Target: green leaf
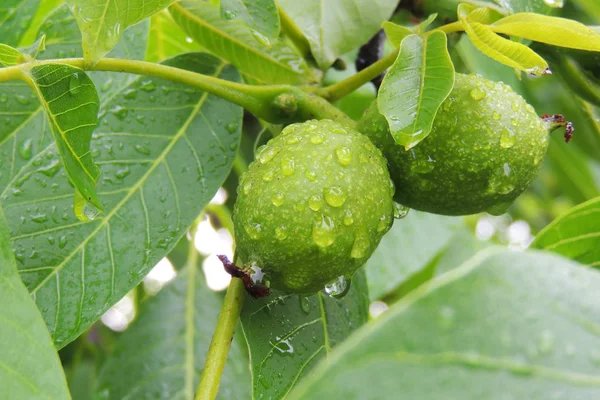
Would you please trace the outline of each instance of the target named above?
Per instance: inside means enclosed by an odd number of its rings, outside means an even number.
[[[314,76],[301,56],[281,39],[272,41],[261,35],[252,34],[251,30],[240,20],[225,21],[221,18],[218,7],[202,0],[186,0],[175,4],[169,9],[176,22],[194,39],[203,47],[214,54],[228,61],[234,65],[245,75],[260,83],[287,84],[298,84],[316,80]]]
[[[221,16],[226,20],[238,19],[244,22],[249,28],[254,30],[260,34],[273,38],[279,34],[280,28],[280,21],[277,7],[274,0],[220,0],[221,12]]]
[[[600,4],[595,0],[573,0],[572,3],[574,3],[583,10],[583,12],[594,19],[596,23],[600,22]]]
[[[576,21],[562,18],[554,17],[531,13],[519,13],[504,18],[497,21],[489,27],[495,32],[504,34],[516,36],[535,41],[557,46],[590,51],[600,51],[600,34],[580,23]]]
[[[45,49],[45,39],[47,38],[43,35],[36,40],[33,44],[25,48],[20,49],[21,53],[24,54],[27,60],[36,59],[39,53],[43,52]]]
[[[432,128],[433,122],[439,108],[451,91],[454,83],[454,68],[447,47],[446,33],[435,31],[423,38],[413,34],[403,39],[398,57],[384,78],[378,96],[378,103],[379,111],[386,117],[394,140],[408,150],[428,136]]]
[[[405,37],[410,35],[414,33],[411,29],[394,23],[390,21],[385,21],[382,26],[388,38],[394,46],[399,47],[402,41]]]
[[[10,46],[6,45],[0,43],[0,64],[6,66],[10,66],[19,64],[25,61],[24,56],[16,49]]]
[[[397,6],[398,0],[357,0],[353,1],[341,0],[280,0],[279,4],[294,21],[308,39],[312,53],[320,68],[325,69],[332,65],[338,57],[363,44],[367,41],[380,29],[382,22],[388,20]]]
[[[149,17],[172,4],[176,0],[66,0],[76,18],[82,34],[83,42],[84,58],[89,65],[94,65],[118,43],[124,30],[133,25]]]
[[[14,399],[32,399],[37,398],[58,399],[70,399],[66,381],[59,359],[42,318],[18,274],[4,213],[0,206],[0,299],[2,306],[0,310],[1,327],[0,332],[0,382],[4,395]]]
[[[383,238],[377,249],[367,263],[366,267],[370,297],[374,300],[382,298],[390,293],[399,286],[421,271],[433,260],[436,255],[446,247],[458,229],[463,225],[462,218],[441,216],[412,210],[404,219],[396,221],[392,228]]]
[[[599,346],[600,300],[597,294],[600,278],[598,273],[563,258],[540,252],[500,252],[496,249],[479,253],[461,266],[421,287],[392,307],[373,323],[365,326],[339,347],[327,363],[322,362],[311,376],[299,385],[288,399],[322,398],[371,399],[383,398],[432,400],[436,399],[526,398],[530,400],[547,400],[559,393],[567,399],[592,399],[600,395],[600,383],[595,350]]]
[[[423,34],[432,23],[434,22],[438,15],[437,13],[432,13],[434,14],[429,15],[429,17],[417,25],[413,28],[415,33],[419,34]]]
[[[103,174],[97,188],[105,210],[103,217],[87,223],[77,221],[72,214],[72,189],[60,165],[55,148],[43,133],[43,123],[34,114],[39,112],[31,104],[22,106],[15,97],[0,105],[0,111],[27,110],[26,114],[0,130],[0,156],[9,160],[10,172],[0,177],[0,201],[9,211],[9,224],[22,277],[34,297],[59,348],[74,339],[140,281],[145,274],[170,250],[212,197],[228,175],[239,144],[242,109],[221,99],[185,86],[157,79],[117,74],[97,73],[101,95],[100,122],[93,136],[91,150]],[[189,54],[168,61],[169,65],[231,80],[240,80],[236,70],[207,54]],[[131,38],[130,46],[146,47],[137,31]],[[26,156],[11,157],[13,150]],[[20,95],[21,87],[14,87],[16,96]],[[63,42],[59,51],[69,51]]]
[[[600,197],[598,197],[574,207],[565,214],[556,219],[538,234],[531,246],[535,248],[554,252],[589,266],[600,267]]]
[[[481,23],[486,25],[494,22],[504,17],[505,16],[498,11],[488,7],[478,7],[474,5],[463,3],[465,4],[460,4],[457,10],[459,20],[467,18],[470,21]]]
[[[29,84],[34,90],[48,118],[62,162],[72,183],[85,200],[100,210],[102,207],[95,188],[100,172],[93,159],[90,149],[91,138],[98,121],[99,100],[94,84],[84,71],[78,68],[59,64],[34,65],[27,71]]]
[[[0,9],[0,42],[7,45],[15,47],[20,45],[22,36],[28,28],[39,6],[40,0],[3,0]]]
[[[193,400],[198,382],[222,304],[222,297],[208,289],[205,284],[201,267],[197,262],[197,253],[190,242],[194,254],[190,254],[187,267],[179,271],[178,277],[159,292],[157,296],[143,303],[138,317],[119,339],[114,352],[108,359],[101,372],[96,391],[96,396],[105,400],[120,399],[178,399]],[[238,333],[232,343],[219,388],[219,399],[250,399],[250,377],[247,358]]]
[[[169,13],[165,10],[156,14],[151,17],[150,30],[145,60],[151,62],[158,62],[182,53],[202,50],[198,43],[187,36],[185,32],[175,23]]]
[[[277,293],[272,293],[270,297],[257,300],[247,300],[242,311],[241,324],[249,349],[253,380],[253,398],[283,398],[294,386],[299,379],[310,374],[317,362],[328,357],[332,349],[347,338],[356,329],[368,320],[368,296],[364,271],[360,269],[353,278],[350,290],[346,296],[339,300],[333,299],[322,293],[307,297]]]
[[[477,22],[470,21],[467,19],[460,20],[465,30],[472,42],[478,49],[489,57],[501,63],[528,73],[536,75],[542,75],[548,73],[548,65],[544,59],[528,47],[522,44],[501,37],[492,31],[490,27]]]

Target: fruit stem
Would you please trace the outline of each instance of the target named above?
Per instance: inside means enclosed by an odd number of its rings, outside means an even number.
[[[212,400],[216,398],[221,378],[227,359],[229,350],[240,315],[245,296],[245,292],[244,285],[241,279],[233,278],[227,290],[215,329],[202,372],[195,396],[195,400]]]
[[[312,55],[309,42],[299,28],[287,13],[279,5],[278,9],[280,20],[282,32],[290,39],[293,44],[301,54],[303,58],[308,59],[313,59]]]
[[[324,88],[319,89],[314,93],[332,102],[336,101],[348,95],[356,90],[366,83],[378,76],[393,64],[397,57],[400,49],[395,49],[394,51],[368,67],[353,75],[337,83]]]
[[[565,141],[568,144],[572,138],[575,129],[572,123],[566,120],[564,116],[560,114],[555,114],[551,115],[545,114],[540,118],[546,122],[550,131],[551,132],[563,126],[565,131],[564,135]]]

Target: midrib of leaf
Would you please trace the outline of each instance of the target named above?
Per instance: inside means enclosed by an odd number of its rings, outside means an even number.
[[[421,41],[423,42],[422,52],[421,59],[422,57],[421,68],[421,78],[419,84],[419,89],[417,107],[417,112],[416,117],[414,121],[412,130],[413,132],[416,130],[419,120],[420,110],[424,100],[423,92],[425,80],[426,71],[427,67],[427,57],[428,37]]]
[[[451,352],[447,352],[428,354],[424,354],[405,352],[391,353],[382,353],[362,358],[360,361],[362,365],[374,362],[378,362],[382,359],[388,359],[406,364],[419,365],[459,365],[471,368],[480,368],[488,370],[497,370],[504,371],[519,375],[528,375],[574,384],[596,386],[600,386],[600,376],[596,376],[572,371],[547,367],[530,363],[522,363],[516,362],[512,359],[492,357],[479,354],[475,356],[458,352]]]
[[[321,293],[318,293],[318,296],[322,322],[324,334],[324,344],[326,352],[329,353],[331,349],[330,348],[329,334],[327,328],[327,322],[324,304],[323,298]]]
[[[90,179],[92,182],[96,182],[97,178],[92,176],[88,170],[83,164],[80,159],[88,154],[86,153],[78,156],[72,147],[70,142],[66,139],[66,133],[60,126],[56,120],[55,114],[51,112],[49,104],[44,98],[38,86],[30,75],[24,73],[24,78],[26,82],[35,92],[41,104],[41,109],[45,105],[48,112],[46,113],[53,123],[53,127],[57,129],[61,137],[72,155],[73,155],[80,167]],[[74,129],[89,126],[96,126],[96,124],[84,124],[76,126]],[[64,79],[68,79],[70,76],[66,76],[55,82],[54,81],[53,85]],[[84,105],[91,104],[91,102],[87,102],[89,103],[77,105],[78,108]],[[63,113],[74,110],[73,108],[62,112]],[[52,70],[48,75],[54,72]],[[59,97],[54,100],[61,99]]]
[[[129,189],[123,199],[102,219],[98,225],[70,254],[66,256],[62,262],[53,269],[51,273],[42,280],[30,293],[34,295],[39,289],[45,285],[47,281],[61,271],[66,264],[100,231],[120,209],[137,191],[161,162],[184,134],[196,115],[204,104],[204,103],[209,94],[205,91],[188,118],[182,126],[172,138],[171,142],[167,145],[163,151],[150,166],[146,172],[139,180],[136,184]],[[215,76],[219,75],[226,64],[222,62],[214,71]]]
[[[219,31],[209,24],[207,24],[201,19],[192,14],[187,10],[193,10],[193,8],[187,9],[176,3],[171,6],[173,8],[177,8],[177,11],[184,15],[185,17],[206,28],[214,32],[217,36],[221,36],[245,49],[245,50],[258,56],[268,62],[273,63],[294,74],[294,75],[298,75],[299,73],[288,66],[288,65],[280,63],[277,59],[270,57],[254,48],[246,44],[227,34],[223,31]],[[244,71],[245,76],[249,74]],[[261,79],[251,76],[255,79]]]
[[[103,27],[105,20],[107,11],[109,7],[111,0],[107,0],[105,8],[101,17],[98,21],[100,21],[94,40],[92,49],[97,47],[101,29]]]

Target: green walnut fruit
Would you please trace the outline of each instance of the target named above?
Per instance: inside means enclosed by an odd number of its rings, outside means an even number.
[[[444,215],[466,215],[485,211],[497,215],[502,214],[519,195],[530,186],[540,170],[548,146],[551,123],[540,118],[529,104],[508,86],[502,83],[490,81],[479,76],[457,74],[454,88],[440,108],[434,121],[431,134],[409,151],[394,142],[385,119],[378,111],[376,102],[372,104],[358,124],[358,130],[369,137],[383,152],[388,161],[390,173],[397,189],[395,198],[400,203],[411,208]]]
[[[330,282],[349,277],[366,262],[392,224],[394,208],[393,198],[394,190],[383,156],[368,138],[349,128],[329,120],[322,120],[290,125],[260,149],[255,160],[241,179],[233,216],[238,254],[247,266],[259,267],[272,288],[294,293],[309,294],[323,289]]]

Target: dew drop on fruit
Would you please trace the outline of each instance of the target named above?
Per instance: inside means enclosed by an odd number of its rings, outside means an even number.
[[[317,133],[312,135],[311,135],[310,139],[311,143],[316,144],[320,144],[324,142],[324,135],[319,133]]]
[[[500,138],[500,146],[503,148],[510,148],[514,146],[516,142],[516,136],[513,131],[506,127],[504,127]]]
[[[315,172],[309,170],[305,172],[305,175],[309,181],[313,181],[315,180],[317,176]]]
[[[261,164],[265,164],[269,162],[272,159],[279,153],[280,149],[276,147],[265,146],[260,152],[258,155],[258,159]]]
[[[350,286],[351,280],[343,276],[339,276],[339,277],[325,285],[324,290],[327,295],[333,298],[339,299],[343,297],[347,294],[349,290],[351,285]]]
[[[471,89],[469,93],[471,97],[472,98],[477,101],[479,101],[483,99],[486,95],[486,92],[483,90],[477,87],[472,89]]]
[[[352,157],[352,153],[350,148],[346,146],[338,146],[335,151],[337,160],[342,166],[347,166],[351,163]]]
[[[356,236],[351,250],[351,254],[350,254],[352,258],[362,258],[366,256],[368,251],[370,247],[370,240],[368,235],[365,231],[360,231]]]
[[[281,192],[276,192],[271,198],[272,204],[277,207],[281,206],[284,202],[284,194]]]
[[[274,174],[272,170],[269,170],[264,174],[262,178],[264,182],[269,182],[273,180]]]
[[[300,137],[296,135],[288,135],[287,137],[286,135],[285,142],[287,144],[296,144],[300,142]]]
[[[325,190],[324,188],[324,192],[323,192],[325,200],[330,206],[335,207],[341,207],[345,203],[347,196],[341,187],[333,186]]]
[[[327,247],[333,244],[335,240],[335,236],[333,231],[335,226],[333,220],[328,216],[322,213],[320,220],[316,221],[313,226],[313,241],[320,247]]]
[[[322,205],[322,200],[320,196],[316,195],[311,195],[308,201],[308,205],[311,210],[316,211],[320,210],[320,209]]]
[[[394,202],[393,209],[393,214],[395,219],[400,219],[405,218],[408,214],[410,210],[410,208],[406,206],[399,204],[401,203]]]
[[[426,174],[432,171],[435,167],[435,160],[429,156],[428,155],[427,159],[419,159],[415,160],[413,164],[411,166],[411,170],[416,173],[421,174]]]
[[[294,174],[295,167],[295,163],[294,159],[290,157],[286,157],[286,158],[282,160],[281,165],[282,172],[284,176],[290,176]]]
[[[502,116],[501,114],[497,112],[493,112],[492,117],[495,120],[500,120]]]
[[[245,224],[245,229],[247,233],[250,237],[252,239],[257,240],[261,237],[260,236],[262,229],[261,225],[258,223],[252,222]]]
[[[249,194],[249,193],[253,186],[252,181],[248,180],[242,186],[242,190],[245,195]]]
[[[389,217],[385,214],[380,217],[377,227],[377,232],[383,232],[388,230],[391,226],[391,222]]]
[[[299,296],[300,306],[303,312],[307,313],[307,314],[311,311],[312,307],[309,297]]]
[[[340,127],[336,128],[334,128],[330,131],[333,133],[338,134],[347,134],[347,131],[344,129]]]
[[[347,210],[344,216],[343,222],[345,226],[349,226],[353,224],[354,222],[354,220],[352,212],[349,210]]]
[[[514,101],[511,106],[512,106],[513,111],[517,112],[518,110],[519,112],[519,106],[518,102]]]
[[[275,229],[275,236],[277,240],[284,240],[287,236],[287,227],[282,225],[282,226],[279,227]]]

